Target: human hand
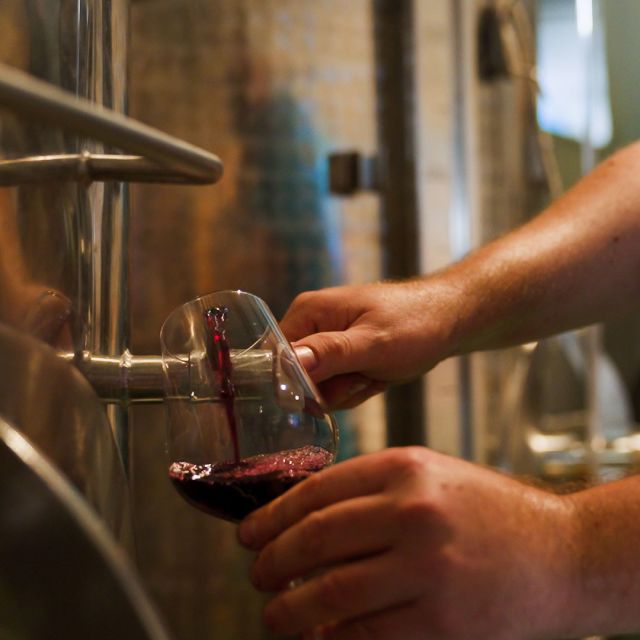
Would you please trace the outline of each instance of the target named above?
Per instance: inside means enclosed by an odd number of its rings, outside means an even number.
[[[350,460],[314,475],[247,518],[238,527],[239,542],[258,552],[252,571],[252,580],[257,589],[278,592],[265,609],[265,622],[272,631],[283,634],[310,633],[319,629],[326,640],[407,640],[428,638],[432,640],[519,640],[567,637],[572,617],[571,596],[575,577],[573,509],[569,500],[527,486],[492,471],[420,447],[392,449]],[[306,580],[292,590],[284,587],[298,577]]]
[[[332,288],[301,294],[295,299],[280,324],[287,338],[292,341],[299,358],[319,387],[330,408],[348,408],[356,405],[384,389],[388,384],[403,382],[424,373],[452,352],[450,337],[456,322],[454,303],[457,293],[435,278]]]

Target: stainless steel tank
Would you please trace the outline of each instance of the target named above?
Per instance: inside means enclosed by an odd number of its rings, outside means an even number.
[[[194,512],[173,493],[166,478],[158,338],[159,327],[170,309],[194,295],[221,288],[240,287],[260,294],[279,315],[298,291],[336,283],[374,280],[381,276],[381,222],[377,195],[366,191],[342,200],[332,198],[328,188],[328,155],[356,148],[363,156],[376,154],[374,18],[369,1],[353,2],[348,15],[341,15],[335,2],[288,2],[161,1],[133,3],[133,55],[129,58],[129,6],[127,0],[8,0],[0,5],[0,61],[12,68],[0,67],[0,247],[0,323],[10,328],[5,348],[21,363],[22,343],[10,329],[47,343],[57,351],[57,364],[37,365],[44,357],[34,345],[31,366],[4,367],[0,381],[5,390],[0,416],[28,437],[111,529],[122,550],[128,547],[125,477],[132,496],[138,575],[178,638],[217,637],[227,640],[268,637],[259,619],[263,602],[246,580],[250,558],[238,548],[233,527]],[[359,424],[384,443],[383,404],[377,401],[344,418],[344,454],[372,448]],[[95,432],[79,407],[79,393],[65,381],[72,364],[94,385],[87,404],[108,420]],[[136,118],[218,153],[225,159],[227,178],[213,188],[180,185],[217,182],[222,168],[216,156],[121,117],[129,100]],[[128,185],[132,181],[156,183],[134,191],[132,238],[129,234]],[[130,101],[127,95],[128,65],[134,80]],[[73,101],[59,89],[92,103]],[[118,470],[105,474],[104,460]],[[90,487],[105,500],[92,501]],[[129,312],[133,314],[133,337],[130,341]],[[97,408],[95,391],[106,404]],[[73,452],[69,461],[58,449]],[[106,441],[106,458],[98,453]]]
[[[112,353],[122,349],[127,335],[126,314],[120,300],[126,300],[125,187],[119,183],[102,183],[56,174],[57,158],[78,156],[104,150],[101,143],[52,124],[29,110],[40,103],[29,95],[30,83],[40,81],[34,92],[44,100],[49,85],[122,112],[125,101],[125,68],[127,33],[127,2],[109,1],[47,3],[35,0],[3,3],[0,12],[3,34],[0,61],[7,65],[0,72],[2,82],[0,144],[3,161],[0,165],[0,214],[2,221],[0,228],[0,277],[4,294],[0,301],[0,321],[5,325],[73,355],[89,352]],[[37,428],[37,445],[54,459],[73,478],[82,454],[82,438],[69,438],[54,428],[46,414],[56,405],[51,395],[59,394],[60,412],[73,413],[75,404],[83,402],[71,388],[54,386],[56,370],[41,370],[36,349],[20,354],[21,344],[5,337],[6,349],[13,349],[3,362],[2,376],[3,412],[9,417],[18,417],[19,426],[31,434]],[[84,474],[109,487],[110,478],[100,467],[91,469],[86,460]],[[110,512],[123,511],[113,520],[126,521],[127,502],[114,494]],[[50,166],[49,173],[40,175],[24,164],[37,160]],[[113,425],[121,441],[124,421],[122,416],[112,411]],[[69,449],[70,468],[57,454],[64,446]],[[43,416],[33,414],[41,402]],[[83,421],[79,428],[87,430],[91,427]],[[44,108],[44,117],[56,110]]]
[[[156,401],[160,396],[159,359],[151,359],[151,384],[148,359],[142,364],[128,353],[128,240],[127,181],[136,180],[172,182],[207,182],[217,180],[222,168],[216,157],[125,118],[129,8],[127,0],[9,1],[0,4],[0,231],[0,391],[1,449],[0,516],[2,520],[0,576],[3,598],[0,635],[23,638],[94,637],[168,638],[131,565],[135,557],[127,476],[127,407],[140,363],[142,384]],[[90,378],[99,392],[107,389],[114,403],[107,408],[78,370]]]
[[[0,636],[28,640],[51,638],[129,638],[139,640],[168,640],[166,629],[139,581],[127,552],[131,550],[128,490],[124,470],[102,405],[83,376],[40,342],[5,327],[0,327],[0,540]]]

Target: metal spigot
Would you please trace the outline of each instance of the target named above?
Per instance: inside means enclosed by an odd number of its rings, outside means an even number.
[[[159,355],[134,355],[126,350],[120,357],[108,357],[85,352],[81,354],[61,353],[61,358],[75,365],[89,381],[100,398],[104,403],[121,405],[159,403],[166,399],[163,366],[167,365]],[[264,396],[265,387],[270,388],[279,406],[285,411],[301,411],[304,405],[305,394],[299,381],[290,376],[280,357],[274,357],[272,350],[231,350],[233,370],[232,379],[235,386],[242,390],[242,397],[253,394]],[[216,402],[220,400],[215,391],[215,387],[196,377],[191,377],[191,371],[199,366],[207,356],[205,352],[194,352],[175,359],[184,366],[178,368],[185,381],[178,385],[183,391],[182,398],[191,398],[195,400]]]
[[[74,364],[89,381],[100,398],[104,403],[130,404],[153,403],[162,402],[165,396],[164,387],[163,359],[156,355],[133,355],[126,349],[120,357],[112,357],[97,355],[86,352],[79,355],[70,353],[60,354],[63,359]],[[231,355],[233,366],[234,383],[244,386],[267,382],[272,383],[274,377],[272,352],[267,350],[247,352],[240,350],[232,350]],[[193,388],[189,377],[190,367],[184,367],[184,388],[201,398],[216,399],[211,397],[211,389],[203,389]],[[190,361],[193,367],[207,356],[204,352],[185,354],[182,362]]]

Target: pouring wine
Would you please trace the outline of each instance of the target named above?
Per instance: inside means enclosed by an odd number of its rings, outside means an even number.
[[[238,291],[225,291],[197,298],[173,311],[164,323],[161,332],[166,405],[169,414],[167,445],[169,460],[169,478],[176,489],[191,505],[207,513],[235,523],[307,477],[333,463],[337,445],[337,431],[334,419],[323,407],[322,400],[264,302],[251,294]]]

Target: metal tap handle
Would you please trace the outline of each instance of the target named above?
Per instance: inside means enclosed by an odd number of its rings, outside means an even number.
[[[160,173],[165,175],[168,169],[186,181],[213,183],[221,178],[223,171],[222,163],[217,156],[128,117],[79,97],[12,67],[0,63],[0,108],[8,108],[20,115],[57,126],[96,139],[125,151],[141,155],[159,165]]]

